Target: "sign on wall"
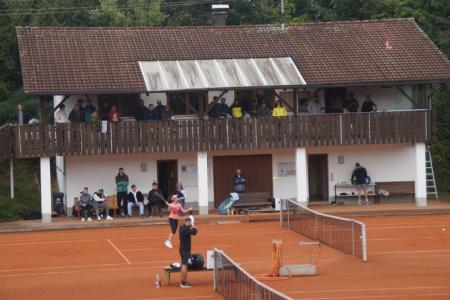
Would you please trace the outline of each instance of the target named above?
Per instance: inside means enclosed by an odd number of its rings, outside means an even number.
[[[278,175],[279,177],[294,176],[296,175],[295,164],[294,162],[280,162],[278,165]]]

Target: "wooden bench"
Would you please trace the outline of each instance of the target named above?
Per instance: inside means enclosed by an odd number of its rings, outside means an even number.
[[[413,201],[414,201],[415,197],[415,182],[413,181],[394,181],[390,182],[376,182],[376,188],[378,197],[377,198],[380,203],[384,202],[383,201],[383,197],[384,196],[380,195],[379,190],[384,190],[389,192],[389,196],[394,195],[410,195]]]
[[[247,223],[250,223],[250,216],[251,214],[266,213],[280,213],[280,211],[278,210],[273,209],[275,208],[271,208],[269,209],[251,209],[247,210]]]
[[[165,284],[170,285],[171,281],[171,274],[174,273],[180,273],[181,271],[181,269],[174,269],[170,266],[162,267],[165,274]],[[199,269],[190,269],[189,268],[188,273],[196,272],[200,272],[213,271],[213,269],[208,269],[204,266],[203,268]]]
[[[251,210],[262,209],[271,207],[272,203],[272,195],[268,192],[257,192],[253,193],[239,193],[239,200],[235,202],[232,207],[238,214],[242,210]]]
[[[117,195],[110,195],[112,196],[107,196],[105,200],[108,205],[108,209],[113,210],[113,215],[115,219],[116,215],[116,212],[119,208],[117,204]],[[75,197],[74,200],[74,204],[73,209],[75,213],[76,211],[77,216],[80,217],[81,209],[79,205],[79,201],[78,197]]]

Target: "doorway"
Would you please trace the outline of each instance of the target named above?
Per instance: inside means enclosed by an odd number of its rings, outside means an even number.
[[[325,91],[325,103],[326,113],[342,113],[344,108],[344,105],[346,101],[346,97],[347,93],[346,88],[326,88]]]
[[[177,160],[157,160],[157,178],[160,189],[163,195],[166,200],[170,195],[176,191],[176,186],[178,182],[178,167]]]
[[[327,154],[312,154],[308,156],[308,171],[309,193],[309,202],[328,201],[328,159]]]
[[[229,193],[234,192],[234,185],[233,180],[236,169],[240,168],[246,179],[246,192],[269,192],[271,196],[273,192],[272,163],[272,155],[248,155],[246,156],[218,156],[213,158],[214,193],[214,201],[215,207],[218,207],[222,201],[229,197]]]

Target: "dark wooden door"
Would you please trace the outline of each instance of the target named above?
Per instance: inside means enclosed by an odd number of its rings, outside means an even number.
[[[346,88],[326,88],[325,91],[325,104],[326,112],[329,113],[342,113],[343,111],[344,105],[346,101]]]
[[[157,163],[157,174],[159,186],[165,198],[172,194],[176,191],[176,187],[178,180],[178,171],[177,160],[158,160]]]
[[[272,195],[273,191],[272,170],[272,155],[252,155],[250,156],[219,156],[213,158],[214,186],[214,202],[216,207],[234,191],[233,179],[237,168],[241,169],[243,174],[247,180],[246,185],[246,192],[268,192]]]
[[[308,171],[309,193],[309,198],[310,202],[319,201],[328,201],[328,159],[326,154],[316,154],[312,155],[308,155]]]

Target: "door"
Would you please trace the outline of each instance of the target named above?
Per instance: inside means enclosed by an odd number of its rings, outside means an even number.
[[[166,199],[172,194],[176,191],[176,186],[178,182],[178,169],[177,160],[158,160],[157,163],[157,175],[159,186],[163,194]]]
[[[236,169],[240,168],[246,179],[246,192],[268,192],[272,195],[273,191],[272,170],[272,155],[252,155],[250,156],[219,156],[213,158],[214,188],[214,202],[216,207],[234,191],[234,185],[233,180]]]
[[[308,155],[308,170],[309,192],[309,198],[310,202],[319,201],[328,201],[328,159],[326,154],[316,154],[312,155]]]
[[[325,90],[325,103],[326,113],[342,113],[343,111],[344,105],[346,101],[346,88],[328,88],[326,89]]]

